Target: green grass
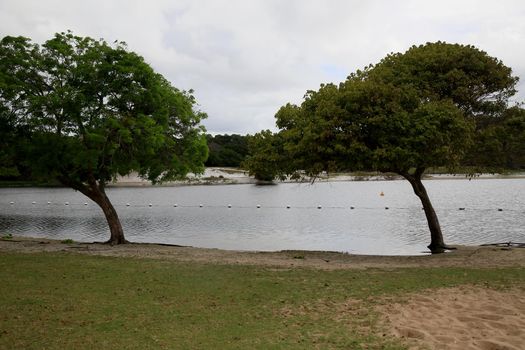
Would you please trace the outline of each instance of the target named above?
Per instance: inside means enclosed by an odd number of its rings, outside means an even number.
[[[324,271],[305,269],[276,269],[250,266],[193,264],[159,260],[95,257],[70,254],[9,254],[0,254],[0,349],[277,349],[358,349],[363,348],[388,349],[403,349],[402,345],[378,334],[377,316],[371,309],[376,304],[411,291],[465,284],[479,284],[495,288],[504,288],[515,285],[525,287],[525,269],[464,269],[458,268]],[[347,300],[362,300],[357,304],[347,304]]]
[[[10,233],[4,233],[6,234],[2,234],[0,238],[4,240],[11,240],[13,239],[13,235]]]

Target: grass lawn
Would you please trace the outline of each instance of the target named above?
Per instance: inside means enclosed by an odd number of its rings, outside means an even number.
[[[494,288],[525,285],[525,272],[524,268],[487,269],[437,268],[380,270],[376,269],[327,271],[310,269],[280,269],[251,266],[198,264],[159,260],[89,256],[64,253],[40,253],[36,254],[8,253],[0,255],[0,349],[311,349],[358,349],[362,348],[403,349],[402,345],[391,338],[383,336],[373,307],[412,291],[465,284],[479,284]]]

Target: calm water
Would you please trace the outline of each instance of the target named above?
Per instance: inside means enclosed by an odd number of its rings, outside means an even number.
[[[235,185],[215,186],[112,188],[107,191],[119,214],[128,240],[139,242],[157,242],[215,248],[263,251],[293,249],[326,250],[368,254],[417,254],[425,251],[429,241],[429,233],[420,203],[407,181],[373,181],[305,184],[280,184],[276,186]],[[525,243],[525,179],[484,179],[480,180],[434,180],[424,182],[440,219],[446,242],[450,244],[477,244],[512,241]],[[61,239],[69,238],[80,241],[100,241],[109,239],[109,231],[101,210],[82,194],[69,189],[16,188],[12,189],[0,189],[0,234],[7,233]]]

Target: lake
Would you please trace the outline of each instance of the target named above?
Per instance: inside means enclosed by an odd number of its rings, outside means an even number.
[[[406,180],[393,181],[320,182],[312,184],[284,183],[273,186],[233,185],[158,187],[110,187],[107,192],[119,215],[129,241],[165,243],[210,248],[265,251],[284,250],[323,250],[365,254],[397,255],[425,253],[430,240],[426,220],[420,203]],[[424,182],[439,217],[446,243],[473,245],[500,242],[525,242],[525,180],[521,179],[426,180]],[[109,231],[101,210],[85,196],[71,189],[59,188],[2,188],[0,192],[0,233],[81,241],[106,241],[109,237]]]

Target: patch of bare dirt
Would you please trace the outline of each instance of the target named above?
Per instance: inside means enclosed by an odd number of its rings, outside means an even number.
[[[100,243],[62,243],[56,240],[21,237],[16,236],[11,239],[0,239],[0,253],[9,251],[30,253],[43,252],[58,252],[63,251],[91,255],[162,259],[189,262],[229,264],[262,265],[282,268],[299,267],[326,269],[421,267],[525,267],[525,248],[479,247],[458,246],[456,250],[444,254],[420,256],[386,256],[356,255],[333,252],[308,251],[255,252],[235,251],[154,244],[135,243],[113,246]]]
[[[415,294],[410,296],[406,303],[399,303],[382,306],[379,311],[384,315],[386,323],[392,335],[403,339],[410,345],[409,349],[494,350],[517,350],[525,348],[525,293],[524,289],[496,290],[477,287],[459,287],[431,291],[427,294]]]

